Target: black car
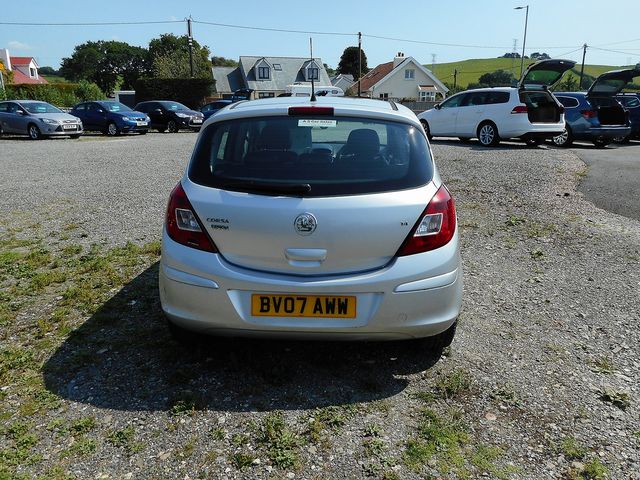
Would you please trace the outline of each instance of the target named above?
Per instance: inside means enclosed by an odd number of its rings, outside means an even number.
[[[204,117],[202,113],[192,110],[180,103],[173,101],[148,101],[139,103],[135,106],[135,110],[143,112],[149,116],[151,121],[150,127],[156,129],[160,132],[168,131],[172,133],[178,132],[181,129],[189,129],[195,131],[199,130],[202,125]]]
[[[121,103],[116,101],[91,101],[77,104],[70,112],[70,114],[81,119],[84,125],[85,130],[100,131],[107,135],[114,136],[123,133],[136,132],[142,134],[146,134],[149,128],[149,117],[144,113],[136,111]]]
[[[625,143],[631,139],[640,139],[640,93],[621,93],[616,96],[616,100],[622,104],[629,112],[629,117],[631,128],[631,132],[629,136],[623,137],[618,137],[614,138],[614,141]]]

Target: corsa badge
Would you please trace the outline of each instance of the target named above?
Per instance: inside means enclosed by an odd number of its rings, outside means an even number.
[[[296,231],[299,235],[306,236],[311,235],[315,230],[317,226],[317,221],[314,215],[310,213],[303,213],[298,215],[294,221],[294,227]]]

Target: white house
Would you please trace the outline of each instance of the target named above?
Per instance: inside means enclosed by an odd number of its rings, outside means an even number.
[[[0,61],[2,61],[7,71],[13,72],[13,84],[48,84],[47,80],[39,76],[38,71],[38,65],[33,57],[15,57],[10,56],[8,49],[0,49]]]
[[[372,98],[401,100],[408,101],[435,101],[446,96],[448,89],[433,73],[418,62],[412,57],[405,57],[403,53],[399,52],[392,62],[388,62],[377,66],[362,77],[360,87],[362,94]],[[357,91],[358,81],[353,85],[352,90]]]

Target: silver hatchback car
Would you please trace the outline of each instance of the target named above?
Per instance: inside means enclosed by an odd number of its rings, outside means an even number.
[[[414,113],[392,102],[334,97],[305,98],[285,97],[273,99],[240,102],[225,108],[205,122],[186,172],[169,197],[163,237],[159,277],[161,305],[174,335],[184,333],[185,329],[211,334],[354,340],[387,340],[427,338],[430,348],[441,348],[451,343],[461,305],[462,277],[455,203],[437,172],[426,136]]]
[[[69,136],[77,139],[83,132],[83,126],[81,120],[60,110],[56,107],[46,102],[30,100],[0,101],[0,134],[4,133],[28,135],[32,140],[38,140],[45,137],[60,136]]]

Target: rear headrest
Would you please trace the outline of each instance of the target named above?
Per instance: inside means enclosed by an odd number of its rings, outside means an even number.
[[[348,154],[352,154],[369,157],[373,157],[379,153],[380,143],[378,135],[376,131],[372,129],[357,129],[350,132],[346,145],[346,147]]]
[[[285,150],[289,149],[291,145],[291,141],[289,129],[285,125],[269,124],[264,127],[260,133],[256,146],[260,150]]]

